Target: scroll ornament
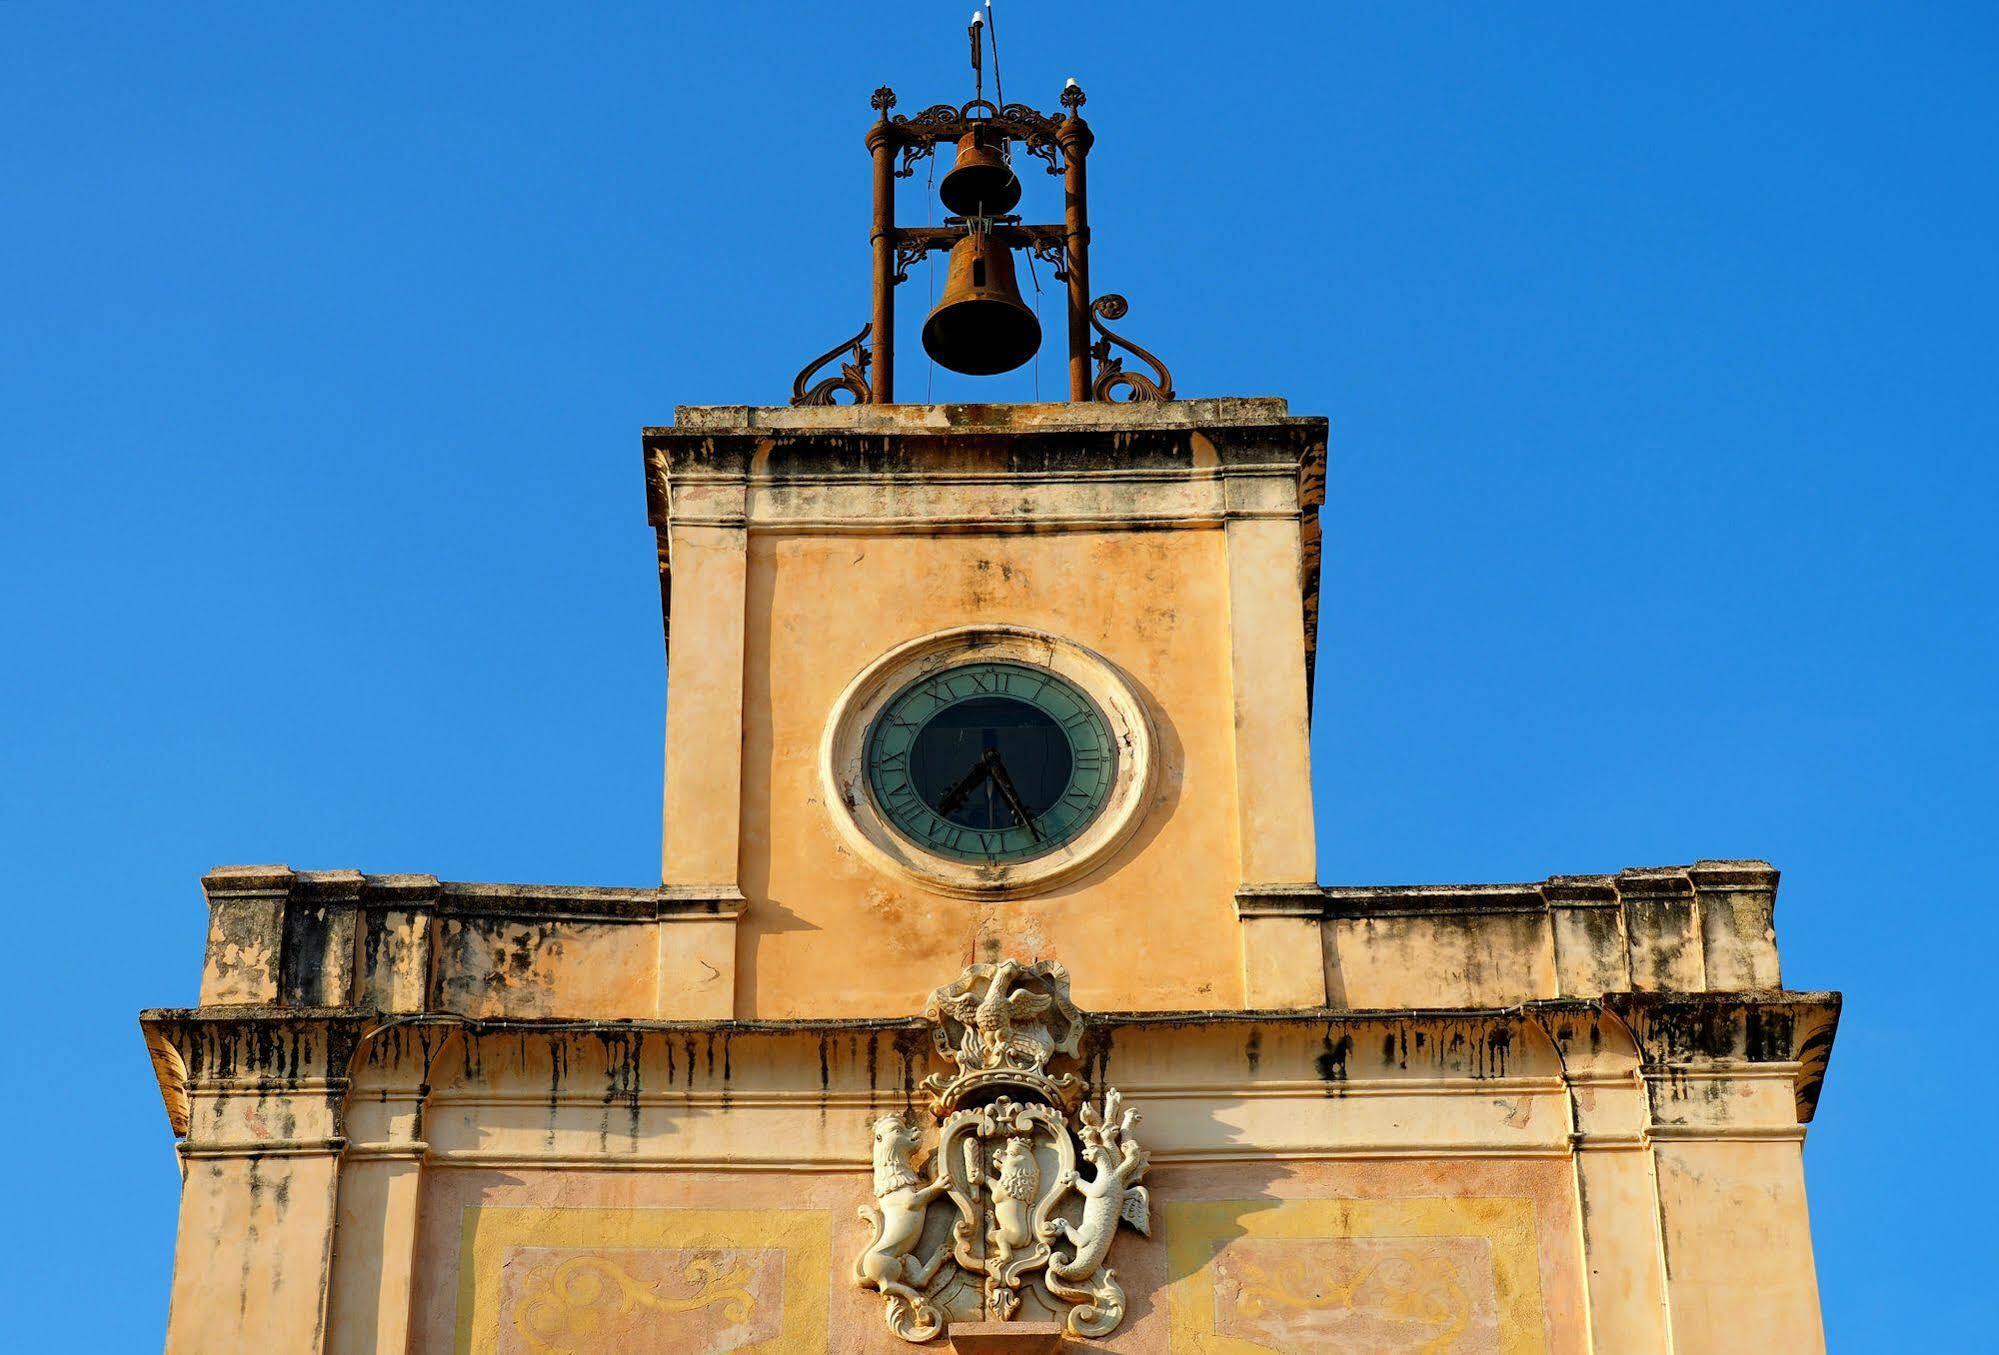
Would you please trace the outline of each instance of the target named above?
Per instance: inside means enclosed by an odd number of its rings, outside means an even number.
[[[930,1341],[954,1321],[1059,1320],[1075,1336],[1099,1337],[1117,1328],[1126,1313],[1126,1298],[1107,1260],[1120,1223],[1149,1235],[1148,1157],[1132,1132],[1140,1117],[1109,1087],[1097,1103],[1081,1095],[1074,1073],[1050,1074],[1051,1061],[1076,1058],[1083,1020],[1068,996],[1068,975],[1059,963],[1005,961],[968,967],[956,981],[933,992],[925,1010],[940,1056],[956,1070],[925,1081],[937,1142],[922,1170],[914,1162],[926,1131],[901,1115],[884,1115],[872,1123],[875,1204],[861,1207],[872,1237],[855,1265],[856,1284],[882,1293],[889,1330],[911,1342]]]

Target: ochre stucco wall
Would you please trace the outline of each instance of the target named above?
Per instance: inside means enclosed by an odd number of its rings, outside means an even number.
[[[1241,964],[1233,898],[1238,882],[1227,558],[1221,529],[908,537],[782,536],[751,538],[745,635],[742,890],[749,903],[739,928],[738,1015],[759,1018],[904,1014],[918,1010],[941,971],[1004,954],[1066,961],[1079,1005],[1108,1010],[1239,1006]],[[990,904],[945,897],[866,864],[842,839],[825,805],[817,750],[836,696],[867,665],[904,640],[974,623],[1004,623],[1051,631],[1095,650],[1123,670],[1150,708],[1159,756],[1153,794],[1134,837],[1100,868],[1045,894]]]
[[[268,866],[220,868],[206,879],[211,924],[200,1006],[142,1018],[185,1170],[168,1350],[501,1355],[909,1351],[855,1277],[877,1116],[936,1119],[923,1080],[944,1065],[924,1000],[972,962],[1060,960],[1081,1025],[1061,1064],[1105,1104],[1116,1086],[1150,1157],[1150,1235],[1118,1231],[1109,1252],[1130,1308],[1099,1349],[1124,1352],[1419,1351],[1479,1355],[1818,1355],[1823,1350],[1799,1152],[1830,1054],[1838,996],[1781,991],[1773,922],[1777,875],[1765,862],[1719,861],[1518,885],[1320,887],[1313,879],[1305,674],[1325,426],[1262,400],[1156,405],[698,411],[648,439],[648,482],[671,613],[662,887],[504,886]],[[825,800],[821,742],[841,691],[892,648],[954,628],[997,625],[1047,632],[1115,664],[1149,713],[1157,771],[1133,834],[1084,874],[1006,901],[943,896],[858,853]],[[915,1240],[940,1256],[952,1223],[940,1210]]]
[[[1117,1272],[1134,1301],[1124,1326],[1089,1348],[1138,1355],[1351,1349],[1375,1355],[1587,1355],[1579,1246],[1566,1164],[1541,1161],[1235,1164],[1160,1170],[1153,1179],[1155,1234],[1121,1241]],[[433,1174],[424,1194],[411,1351],[421,1355],[550,1355],[614,1349],[625,1355],[678,1355],[760,1341],[753,1349],[856,1355],[913,1351],[883,1326],[880,1298],[846,1282],[852,1259],[868,1242],[857,1208],[872,1199],[865,1175],[456,1171]]]

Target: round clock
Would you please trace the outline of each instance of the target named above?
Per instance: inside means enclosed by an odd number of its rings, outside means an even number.
[[[1042,856],[1073,840],[1104,809],[1115,781],[1117,750],[1105,717],[1085,693],[1053,671],[1015,662],[983,661],[943,668],[906,685],[880,710],[867,734],[864,755],[869,791],[888,823],[922,849],[965,862],[1020,862]]]
[[[1048,888],[1105,862],[1136,828],[1149,792],[1152,758],[1151,724],[1133,687],[1109,661],[1072,641],[1022,627],[986,626],[946,630],[904,644],[869,665],[836,700],[821,748],[828,807],[848,843],[874,865],[904,874],[937,892],[971,898],[1013,897]]]

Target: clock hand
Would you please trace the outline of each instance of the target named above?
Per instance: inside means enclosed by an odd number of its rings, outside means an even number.
[[[1027,829],[1034,840],[1040,840],[1041,835],[1035,825],[1033,815],[1028,813],[996,750],[989,750],[984,756],[990,765],[993,778],[1017,819]]]
[[[982,758],[966,775],[946,790],[936,806],[939,816],[947,816],[959,808],[970,794],[991,772],[991,766]]]

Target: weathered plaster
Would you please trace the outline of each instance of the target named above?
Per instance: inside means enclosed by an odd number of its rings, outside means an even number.
[[[1111,1255],[1130,1310],[1098,1347],[1120,1352],[1333,1348],[1671,1355],[1823,1350],[1800,1166],[1838,1023],[1838,995],[1783,990],[1773,920],[1778,873],[1762,861],[1719,861],[1501,885],[1321,887],[1313,879],[1306,698],[1314,652],[1326,426],[1265,399],[1134,405],[689,410],[645,438],[648,500],[672,630],[661,886],[613,889],[444,882],[430,876],[223,866],[206,877],[208,940],[197,1008],[145,1012],[141,1022],[185,1175],[168,1350],[301,1352],[880,1351],[907,1349],[883,1324],[882,1295],[856,1285],[878,1117],[926,1110],[925,1078],[942,1071],[923,996],[978,962],[1062,960],[1083,1013],[1061,1070],[1140,1113],[1154,1233],[1121,1232]],[[1145,706],[1156,764],[1129,836],[1078,876],[995,902],[935,892],[854,852],[826,805],[820,746],[839,692],[891,648],[958,625],[1036,627],[1103,656]],[[962,1327],[935,1348],[1021,1349],[1042,1336]]]

